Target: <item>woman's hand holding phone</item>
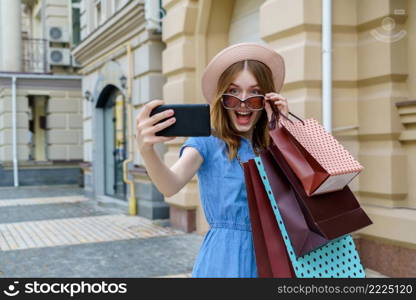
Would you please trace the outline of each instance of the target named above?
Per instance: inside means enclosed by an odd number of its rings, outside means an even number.
[[[136,118],[136,140],[138,149],[141,153],[153,150],[153,144],[169,141],[174,139],[175,137],[156,136],[155,133],[174,124],[176,121],[173,110],[166,110],[156,114],[150,116],[150,112],[156,107],[165,103],[163,100],[156,99],[149,102],[142,107],[138,114]],[[160,123],[157,122],[167,118],[168,119]]]
[[[178,192],[194,174],[189,173],[193,170],[188,166],[192,164],[189,158],[180,162],[175,164],[172,169],[168,166],[165,163],[154,149],[154,144],[172,140],[177,136],[157,136],[156,133],[176,123],[175,113],[170,109],[155,113],[151,115],[151,112],[157,107],[164,104],[163,100],[156,99],[145,104],[138,113],[136,119],[136,143],[148,175],[159,191],[166,197],[170,197]]]

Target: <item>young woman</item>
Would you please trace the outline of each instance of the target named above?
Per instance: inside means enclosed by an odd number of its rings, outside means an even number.
[[[243,171],[239,161],[243,162],[255,157],[260,149],[268,146],[268,131],[267,124],[272,115],[271,105],[275,105],[283,114],[288,115],[287,99],[277,93],[281,89],[284,78],[284,62],[280,55],[269,47],[254,43],[240,43],[224,49],[213,58],[206,68],[202,80],[202,90],[207,102],[211,104],[212,135],[208,137],[189,137],[180,149],[178,161],[169,168],[161,160],[152,148],[154,144],[171,140],[175,137],[154,136],[156,132],[171,125],[176,121],[172,111],[164,111],[149,118],[150,111],[158,105],[164,104],[164,100],[154,100],[144,105],[137,117],[137,145],[143,159],[150,178],[162,194],[169,197],[180,191],[193,177],[197,172],[201,200],[205,215],[210,227],[205,237],[192,272],[192,277],[257,277],[257,273]],[[153,125],[166,117],[171,117],[162,123]]]

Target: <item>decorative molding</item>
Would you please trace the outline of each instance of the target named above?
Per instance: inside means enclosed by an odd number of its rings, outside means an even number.
[[[145,167],[140,166],[136,165],[135,164],[133,168],[129,170],[129,173],[136,177],[137,175],[138,177],[143,176],[148,177],[148,173]]]
[[[79,163],[80,168],[85,169],[90,169],[92,167],[92,163],[88,161],[83,161]]]
[[[416,104],[416,100],[409,100],[407,101],[402,101],[395,104],[397,108],[401,122],[404,127],[404,129],[400,135],[399,140],[403,142],[416,141]]]
[[[396,107],[404,107],[409,106],[416,105],[416,100],[408,100],[406,101],[397,102],[396,105],[395,103]]]
[[[144,7],[142,1],[132,1],[128,5],[106,22],[91,33],[76,47],[72,50],[72,54],[83,67],[83,69],[96,60],[101,59],[111,50],[123,45],[127,41],[135,36],[145,28]]]
[[[18,78],[18,90],[27,89],[31,89],[40,90],[38,89],[47,90],[81,90],[81,79],[76,78],[74,79],[55,79],[52,77],[49,79],[39,79],[35,78]],[[11,88],[10,80],[6,80],[0,77],[0,87]]]
[[[67,167],[80,167],[80,162],[81,164],[82,160],[50,160],[44,161],[24,160],[20,160],[19,163],[19,168],[22,169],[31,168],[35,169],[50,168],[55,168],[60,167],[58,168]],[[5,169],[11,169],[13,166],[13,162],[11,161],[2,161],[1,166]]]

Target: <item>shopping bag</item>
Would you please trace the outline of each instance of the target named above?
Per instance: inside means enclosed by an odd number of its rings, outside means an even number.
[[[279,203],[278,201],[279,210],[290,238],[296,256],[301,256],[331,241],[316,232],[319,232],[314,223],[310,226],[305,219],[304,215],[300,206],[299,205],[300,200],[296,199],[298,196],[280,168],[276,163],[269,151],[265,150],[260,153],[261,160],[264,166],[265,172],[271,187],[272,192],[275,197],[279,197]]]
[[[258,173],[254,160],[250,160],[243,164],[250,218],[251,223],[256,260],[257,270],[259,277],[290,278],[295,277],[293,268],[292,268],[284,242],[275,218],[262,182]]]
[[[362,265],[352,237],[348,234],[333,240],[327,244],[303,256],[296,257],[277,203],[280,199],[278,195],[276,199],[274,196],[260,157],[256,157],[255,162],[265,189],[273,210],[279,228],[282,234],[284,242],[296,276],[302,278],[310,278],[337,277],[362,278],[366,276]]]
[[[275,145],[279,148],[288,164],[300,181],[305,191],[308,196],[316,195],[333,191],[342,190],[355,177],[363,170],[361,164],[328,132],[313,118],[303,120],[291,113],[299,121],[293,121],[280,112],[277,108],[272,106],[273,112],[272,118],[269,124],[269,133]],[[279,119],[276,123],[276,116],[283,116]]]
[[[311,229],[329,240],[348,234],[372,224],[372,222],[360,205],[353,193],[347,185],[342,190],[313,196],[308,196],[305,192],[300,182],[288,164],[277,146],[271,143],[268,149],[275,161],[275,164],[279,166],[292,187],[297,196],[296,198],[301,208],[306,221]]]

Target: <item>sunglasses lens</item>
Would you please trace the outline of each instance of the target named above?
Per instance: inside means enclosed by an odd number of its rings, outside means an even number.
[[[251,109],[262,109],[264,106],[264,98],[259,96],[260,97],[252,97],[246,100],[247,107]]]
[[[223,95],[222,100],[223,98],[223,103],[226,108],[234,108],[238,106],[240,102],[241,101],[237,98],[231,95]]]

